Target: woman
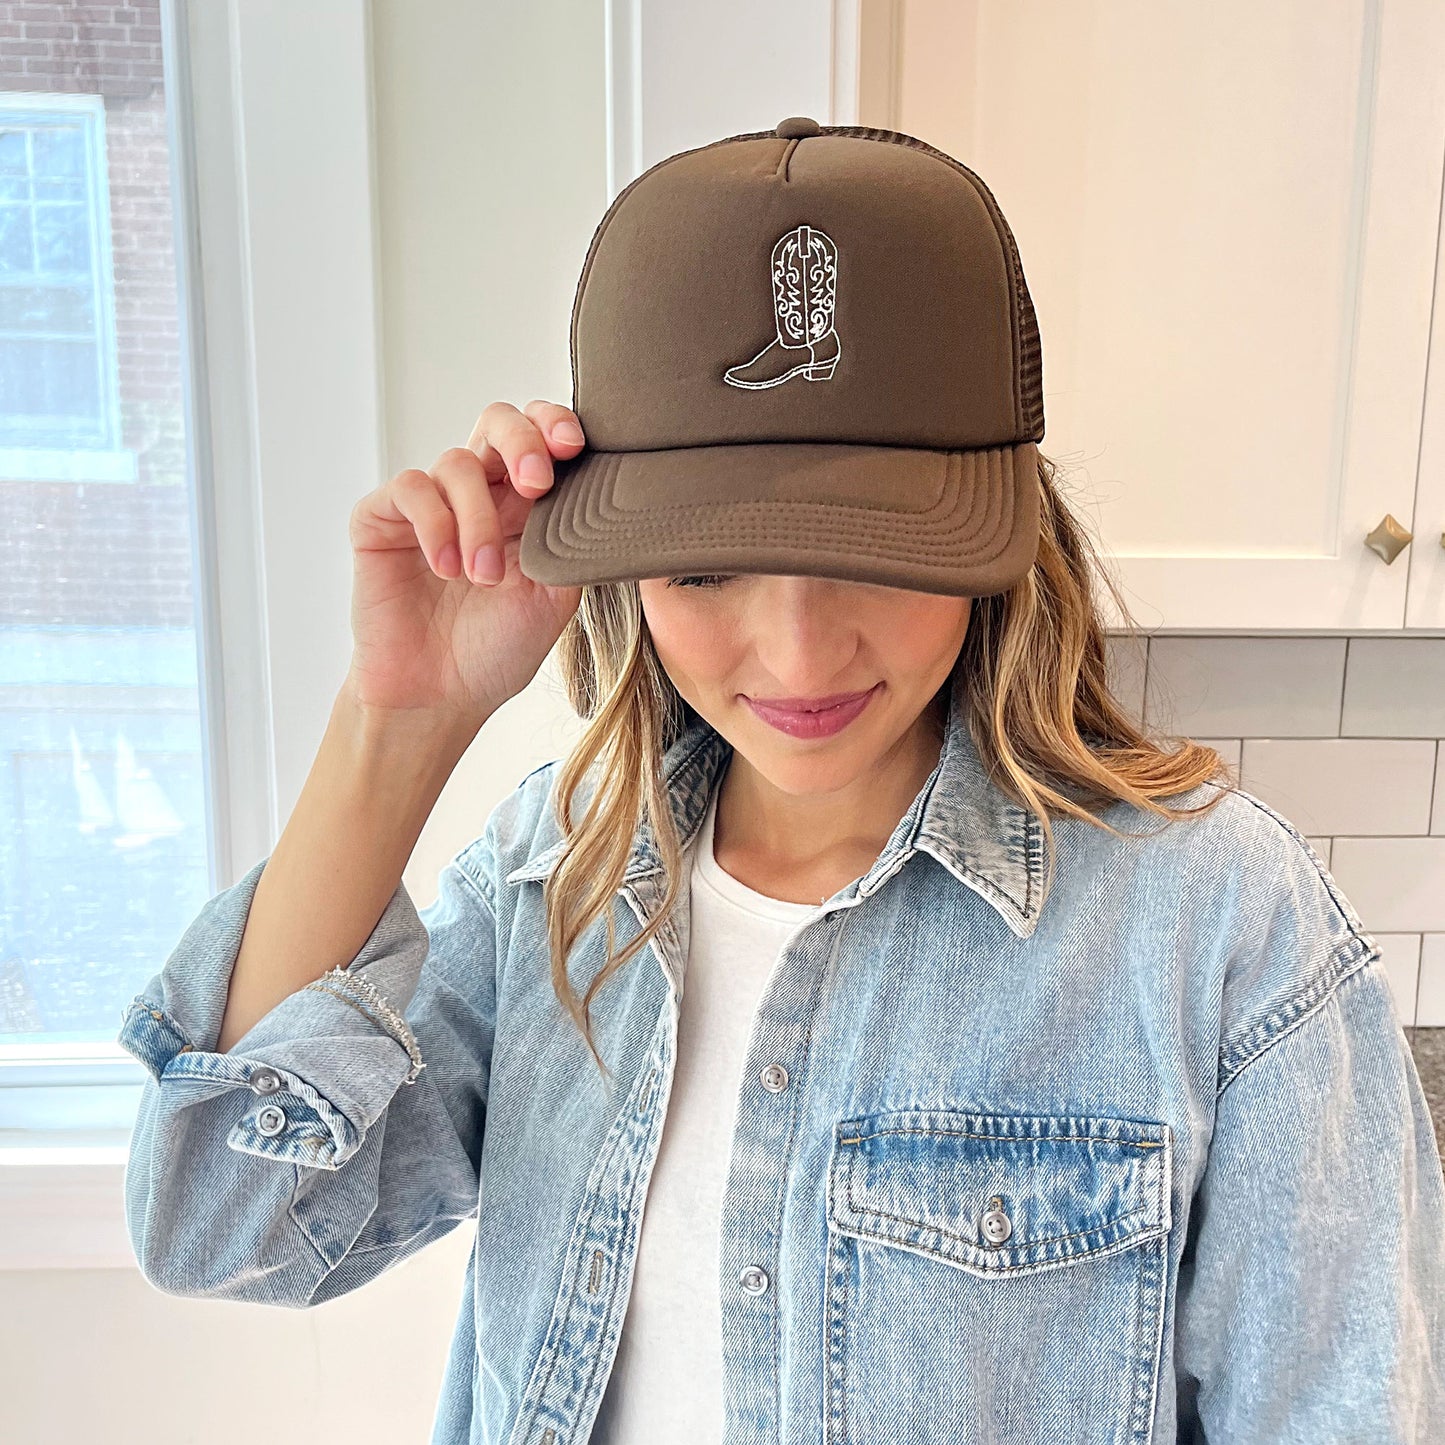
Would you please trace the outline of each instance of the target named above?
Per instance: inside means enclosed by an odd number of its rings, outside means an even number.
[[[1006,566],[842,525],[843,493],[930,449],[803,452],[856,420],[857,396],[801,401],[791,424],[812,435],[778,446],[762,412],[738,409],[731,439],[708,422],[669,454],[626,426],[628,365],[693,344],[669,312],[637,362],[589,368],[589,338],[619,334],[578,293],[573,374],[609,377],[605,448],[582,432],[583,407],[491,404],[465,446],[381,486],[354,509],[354,658],[308,781],[273,852],[207,905],[127,1015],[121,1039],[149,1068],[125,1184],[131,1234],[145,1277],[170,1293],[310,1307],[358,1287],[468,1219],[477,1229],[433,1440],[579,1441],[1427,1441],[1445,1432],[1445,1183],[1426,1105],[1371,935],[1299,830],[1233,782],[1211,748],[1147,736],[1110,695],[1094,584],[1108,580],[1031,440],[986,448],[958,514],[1012,486]],[[400,873],[453,767],[495,710],[525,688],[556,644],[569,698],[588,725],[573,752],[526,775],[441,873],[438,900],[418,915]],[[843,380],[870,342],[838,291],[836,328],[757,352],[717,356],[713,382],[738,391]],[[793,119],[752,141],[767,164],[728,171],[742,184],[826,182],[839,141],[927,148],[896,133],[796,126]],[[777,471],[766,503],[786,518],[804,489],[837,488],[781,551],[711,448]],[[679,492],[666,527],[627,507],[651,469]],[[788,216],[789,258],[866,252]],[[902,492],[878,493],[903,528],[928,511]],[[583,280],[607,274],[603,220]],[[706,490],[731,531],[686,510]],[[656,231],[616,224],[632,259]]]

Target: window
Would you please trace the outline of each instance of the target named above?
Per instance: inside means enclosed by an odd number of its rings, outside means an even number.
[[[174,241],[173,167],[162,54],[160,0],[109,11],[63,2],[0,49],[0,519],[7,559],[0,571],[0,1130],[128,1128],[134,1114],[142,1071],[114,1042],[121,1015],[211,892],[201,720],[182,330]]]

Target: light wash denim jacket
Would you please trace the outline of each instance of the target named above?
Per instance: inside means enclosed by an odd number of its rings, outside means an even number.
[[[1044,903],[1041,827],[988,780],[954,700],[941,759],[871,867],[797,929],[765,984],[741,1073],[717,1250],[728,1445],[999,1444],[1445,1442],[1445,1180],[1427,1106],[1372,936],[1297,828],[1250,794],[1231,791],[1213,812],[1131,841],[1064,817],[1054,890]],[[599,992],[594,1009],[597,1046],[616,1072],[605,1082],[555,998],[548,970],[541,881],[561,849],[549,797],[557,761],[529,773],[441,873],[438,899],[418,914],[403,884],[356,959],[282,1001],[225,1055],[212,1050],[261,862],[206,905],[125,1016],[120,1041],[148,1067],[124,1184],[129,1233],[144,1276],[164,1293],[310,1307],[355,1289],[466,1221],[476,1234],[432,1437],[435,1444],[577,1445],[587,1440],[614,1358],[673,1074],[689,917],[686,888],[673,923]],[[670,801],[689,847],[731,746],[693,713],[664,763]],[[618,946],[635,936],[660,899],[661,863],[645,823],[614,907]],[[600,919],[576,944],[568,969],[580,992],[601,962],[607,939]],[[1103,816],[1131,831],[1158,830],[1163,819],[1116,803]],[[1206,784],[1171,800],[1188,806],[1219,788]]]

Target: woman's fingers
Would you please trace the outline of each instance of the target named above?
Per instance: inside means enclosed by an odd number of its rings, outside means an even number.
[[[553,402],[532,401],[524,412],[507,402],[493,402],[481,413],[467,445],[478,454],[488,481],[499,482],[508,477],[519,495],[532,500],[546,492],[553,483],[553,455],[573,456],[585,442],[578,419],[570,409]]]
[[[505,576],[505,538],[498,507],[502,499],[490,487],[510,483],[521,497],[533,501],[553,485],[553,457],[572,457],[586,443],[577,416],[568,406],[536,399],[523,410],[505,402],[493,402],[480,414],[467,445],[447,449],[429,471],[408,467],[352,509],[352,545],[375,545],[373,533],[384,547],[409,546],[408,526],[432,571],[447,581],[465,574],[473,583],[493,584]]]
[[[386,487],[387,500],[410,525],[429,565],[438,576],[450,580],[462,573],[462,555],[458,542],[457,518],[433,475],[420,469],[408,468],[397,474]],[[476,465],[475,455],[467,452]]]
[[[482,458],[471,447],[453,447],[444,452],[433,467],[433,474],[439,491],[455,520],[456,538],[465,571],[471,581],[489,585],[500,581],[505,573],[505,541],[497,507],[491,495],[488,476]]]
[[[585,436],[576,413],[564,405],[544,400],[533,400],[523,410],[546,438],[553,454],[570,456],[585,443]]]

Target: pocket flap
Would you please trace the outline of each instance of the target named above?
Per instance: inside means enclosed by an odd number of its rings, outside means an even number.
[[[829,1173],[827,1210],[829,1226],[856,1237],[881,1240],[990,1274],[1059,1265],[1087,1256],[1129,1248],[1166,1233],[1170,1225],[1171,1130],[1165,1123],[1108,1117],[1011,1115],[939,1109],[889,1111],[841,1121],[836,1127]]]

